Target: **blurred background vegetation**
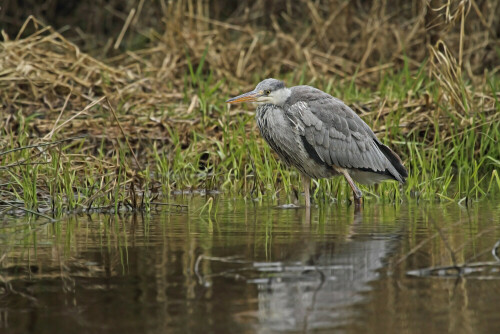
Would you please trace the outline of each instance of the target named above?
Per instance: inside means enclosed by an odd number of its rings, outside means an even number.
[[[403,65],[403,54],[409,58],[413,67],[431,56],[427,48],[442,40],[458,59],[461,48],[464,67],[469,75],[482,75],[486,69],[493,70],[498,66],[498,37],[500,33],[500,6],[497,1],[486,0],[466,1],[441,1],[437,0],[419,1],[388,0],[382,1],[351,1],[341,0],[319,1],[304,0],[298,1],[283,0],[225,1],[190,0],[176,1],[112,0],[66,1],[58,0],[36,1],[25,0],[21,1],[4,0],[0,14],[2,29],[10,36],[16,36],[28,17],[32,15],[46,25],[50,25],[85,52],[103,59],[129,50],[136,51],[155,45],[173,47],[173,42],[182,42],[186,48],[196,54],[204,49],[207,42],[216,47],[213,52],[226,60],[220,63],[208,56],[207,65],[225,65],[225,70],[233,72],[235,64],[231,61],[238,57],[242,48],[248,48],[255,39],[252,55],[259,59],[260,69],[274,72],[279,65],[283,73],[296,70],[296,65],[306,64],[309,57],[314,64],[319,52],[334,55],[338,61],[345,60],[343,64],[329,63],[344,73],[353,74],[355,70],[390,62],[400,69]],[[236,46],[235,50],[228,50],[227,46]],[[33,27],[29,27],[26,32],[34,32]],[[176,50],[162,50],[171,53]]]
[[[217,1],[195,0],[169,1],[121,1],[3,0],[0,12],[1,43],[0,50],[1,138],[0,175],[4,197],[14,198],[26,207],[37,207],[40,203],[72,209],[111,204],[144,205],[144,193],[170,194],[174,190],[194,189],[231,191],[252,196],[286,194],[286,201],[297,189],[298,175],[283,168],[257,134],[252,112],[245,109],[228,109],[223,102],[227,97],[250,89],[264,77],[278,77],[289,85],[311,84],[342,99],[364,118],[382,140],[389,143],[402,156],[410,170],[409,183],[404,191],[392,184],[381,186],[370,192],[378,198],[394,199],[412,196],[453,200],[482,196],[499,190],[500,144],[499,70],[500,66],[500,3],[494,0],[447,1],[427,0],[346,1],[342,0]],[[315,199],[348,196],[339,180],[315,183]],[[67,140],[81,134],[84,138]]]

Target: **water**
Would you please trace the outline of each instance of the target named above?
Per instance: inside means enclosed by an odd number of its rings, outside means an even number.
[[[473,203],[467,208],[452,204],[411,203],[397,206],[366,203],[362,212],[355,213],[353,207],[332,205],[307,211],[303,208],[286,210],[239,200],[216,200],[217,213],[209,214],[198,209],[206,202],[203,197],[176,197],[174,201],[190,205],[188,209],[154,212],[148,215],[73,215],[60,222],[48,223],[42,218],[4,218],[0,229],[2,287],[0,291],[0,333],[7,333],[317,333],[500,333],[500,268],[491,252],[500,237],[500,203],[492,200]],[[461,276],[455,271],[435,268],[452,265],[454,260],[457,266],[469,261]]]

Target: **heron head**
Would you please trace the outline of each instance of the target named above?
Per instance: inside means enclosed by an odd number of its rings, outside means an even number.
[[[266,104],[283,105],[290,95],[290,90],[284,86],[286,85],[281,81],[273,78],[269,78],[260,82],[253,91],[248,92],[230,99],[225,102],[228,103],[253,102],[260,104]]]

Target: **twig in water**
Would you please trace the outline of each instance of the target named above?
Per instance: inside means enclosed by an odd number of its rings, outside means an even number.
[[[16,205],[6,201],[0,199],[0,203],[1,202],[5,204],[14,208],[19,209],[26,212],[42,217],[47,219],[52,223],[57,221],[56,219],[29,209],[22,207]]]
[[[458,268],[456,259],[455,254],[443,233],[442,232],[441,228],[437,225],[435,221],[433,219],[433,223],[439,234],[445,246],[448,250],[450,254],[451,259],[454,267]]]
[[[417,245],[414,247],[398,260],[395,262],[394,267],[398,266],[402,263],[412,255],[422,248],[423,246],[441,234],[439,232],[435,232],[433,235],[423,240]],[[459,221],[455,223],[448,227],[449,228],[454,227],[458,225],[463,224],[463,220],[459,220]]]
[[[205,286],[208,284],[204,277],[199,271],[199,266],[202,260],[206,259],[207,260],[217,261],[227,263],[232,263],[247,264],[252,263],[251,261],[243,260],[238,260],[237,257],[231,256],[233,257],[216,257],[201,255],[199,255],[195,263],[194,270],[195,274],[197,277],[200,285]]]
[[[178,204],[168,203],[155,202],[151,202],[149,203],[155,205],[172,206],[184,208],[186,208],[189,206],[187,205]]]

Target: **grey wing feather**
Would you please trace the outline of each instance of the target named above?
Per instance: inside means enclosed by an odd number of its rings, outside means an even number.
[[[308,86],[297,86],[293,95],[295,100],[285,109],[288,117],[299,131],[300,135],[304,136],[307,141],[314,149],[323,162],[328,165],[333,165],[344,168],[353,168],[382,173],[390,173],[396,180],[404,182],[407,173],[398,156],[379,141],[373,132],[363,120],[353,111],[341,101],[323,92]]]

